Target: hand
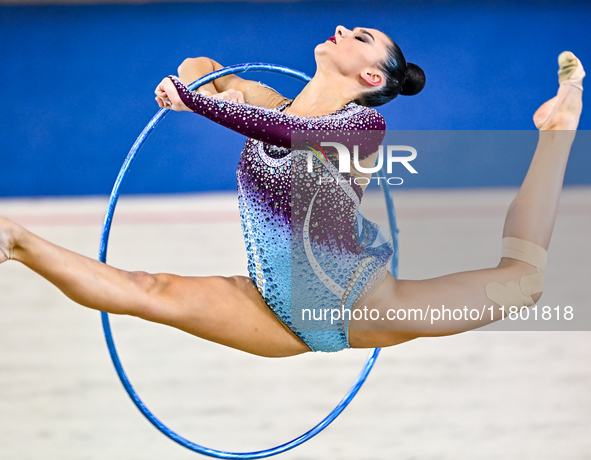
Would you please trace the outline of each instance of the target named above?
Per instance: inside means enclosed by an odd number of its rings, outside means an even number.
[[[214,82],[209,82],[195,89],[194,91],[199,93],[205,96],[213,96],[217,94],[218,93],[217,89],[213,83]]]
[[[199,86],[195,91],[203,95],[207,96],[211,96],[218,93],[216,93],[211,91],[205,88],[205,86]]]
[[[156,97],[155,98],[160,108],[167,108],[176,111],[191,111],[182,101],[174,84],[171,79],[167,77],[162,80],[155,90]]]
[[[233,89],[229,89],[221,93],[213,94],[210,96],[226,100],[239,103],[245,103],[244,96],[243,92],[238,90]]]

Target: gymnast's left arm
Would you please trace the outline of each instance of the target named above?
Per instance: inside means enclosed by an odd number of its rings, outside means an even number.
[[[162,81],[156,91],[157,99],[161,99],[162,103],[161,107],[165,106],[177,111],[192,111],[235,131],[255,139],[282,147],[291,148],[291,131],[320,130],[385,130],[384,120],[377,112],[373,111],[374,116],[365,119],[350,117],[341,120],[343,126],[336,126],[335,121],[329,117],[305,117],[283,113],[277,110],[228,100],[223,101],[215,97],[205,96],[197,92],[191,91],[176,77],[170,76]]]

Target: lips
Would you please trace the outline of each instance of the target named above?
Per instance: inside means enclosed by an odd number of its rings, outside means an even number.
[[[335,36],[331,36],[327,41],[330,41],[334,43],[335,44],[336,44],[336,40]]]

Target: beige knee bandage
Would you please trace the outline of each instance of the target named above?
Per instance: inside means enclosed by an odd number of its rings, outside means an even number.
[[[510,312],[510,307],[515,306],[520,310],[524,307],[528,307],[534,305],[532,295],[543,291],[544,271],[546,266],[547,256],[547,251],[538,245],[522,239],[511,237],[505,237],[503,240],[501,256],[518,260],[528,263],[536,268],[537,273],[521,277],[518,283],[511,281],[505,285],[495,282],[488,283],[486,287],[486,295],[492,301],[503,307],[507,316]]]

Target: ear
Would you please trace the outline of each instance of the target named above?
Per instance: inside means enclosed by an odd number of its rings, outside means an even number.
[[[368,85],[373,86],[378,86],[383,82],[383,78],[382,75],[375,71],[375,69],[368,69],[370,68],[366,69],[361,73],[361,77]]]

